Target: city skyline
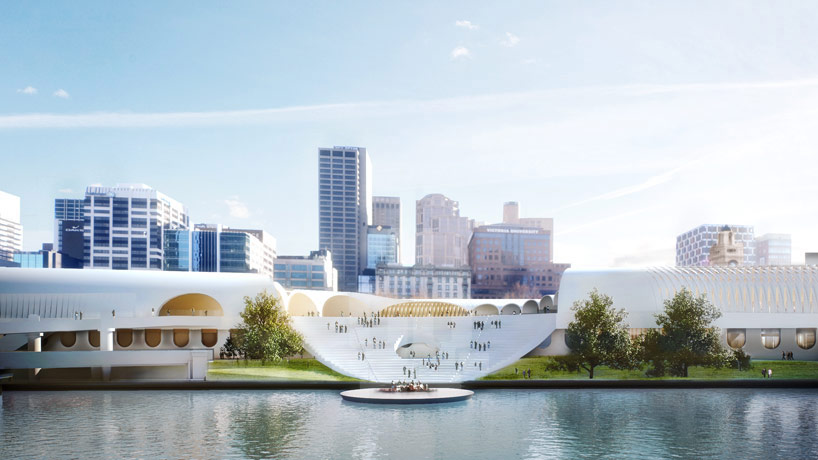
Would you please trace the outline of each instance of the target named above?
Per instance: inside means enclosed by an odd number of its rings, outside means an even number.
[[[25,251],[53,240],[53,199],[79,197],[89,184],[146,183],[190,206],[192,222],[219,222],[231,227],[262,228],[277,238],[281,254],[307,254],[317,248],[318,228],[315,148],[328,145],[366,146],[373,160],[373,192],[402,200],[402,262],[411,264],[414,250],[412,202],[436,192],[460,202],[462,214],[483,222],[499,222],[503,202],[520,201],[524,214],[555,218],[554,260],[585,266],[673,265],[676,235],[704,222],[745,222],[759,233],[791,233],[794,264],[818,246],[818,205],[814,203],[817,137],[809,127],[818,123],[818,60],[802,45],[818,39],[818,31],[797,25],[818,17],[813,8],[778,9],[765,2],[728,2],[687,9],[672,5],[595,4],[604,22],[574,4],[522,10],[498,6],[428,5],[417,10],[365,4],[303,12],[286,5],[252,5],[234,9],[92,5],[84,15],[67,5],[2,5],[0,42],[16,45],[0,48],[0,60],[17,63],[0,75],[0,147],[3,166],[12,166],[0,189],[20,197]],[[317,31],[327,17],[366,24],[343,35]],[[776,47],[766,47],[766,37],[775,35]],[[148,39],[141,32],[149,23],[153,32]],[[221,29],[214,36],[212,26],[218,18]],[[739,13],[746,21],[729,21]]]

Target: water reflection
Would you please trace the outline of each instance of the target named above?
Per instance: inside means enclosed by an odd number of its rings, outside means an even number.
[[[448,405],[412,407],[362,405],[344,402],[332,391],[277,391],[5,392],[0,412],[0,458],[113,458],[130,457],[153,458],[414,458],[634,458],[818,458],[818,392],[803,390],[499,390],[479,391],[472,400]]]

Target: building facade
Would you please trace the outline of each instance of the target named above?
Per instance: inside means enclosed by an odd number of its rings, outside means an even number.
[[[310,251],[309,256],[278,256],[275,260],[275,271],[274,280],[286,289],[297,289],[331,291],[338,291],[338,271],[333,266],[332,253],[327,250]]]
[[[547,295],[557,293],[562,272],[571,265],[553,263],[550,249],[552,245],[552,232],[546,229],[505,224],[484,225],[475,229],[469,244],[470,265],[472,272],[472,297],[477,298],[498,298]]]
[[[725,224],[703,224],[677,236],[676,243],[676,266],[710,266],[709,254],[710,248],[718,242],[718,232]],[[743,244],[744,265],[755,265],[756,261],[754,227],[746,225],[727,225],[735,234],[734,238],[736,242]]]
[[[63,231],[65,226],[76,229],[77,221],[81,226],[84,218],[83,208],[84,210],[84,199],[69,199],[59,198],[55,199],[54,212],[54,247],[59,252],[64,252],[63,239]],[[83,249],[80,243],[80,251]],[[73,251],[77,248],[70,248]],[[78,258],[82,258],[81,253]]]
[[[446,267],[425,266],[379,265],[375,271],[375,294],[392,298],[421,298],[428,299],[471,298],[471,272],[468,267]]]
[[[93,186],[87,187],[83,206],[84,226],[84,268],[121,270],[138,269],[162,270],[163,254],[163,229],[183,229],[189,227],[188,209],[177,201],[143,184],[119,184],[113,187]]]
[[[15,252],[22,251],[23,245],[23,230],[20,217],[20,197],[1,191],[0,192],[0,261],[13,262]]]
[[[416,265],[455,268],[468,266],[468,242],[474,226],[474,221],[466,217],[460,216],[459,203],[441,194],[429,194],[416,202]]]
[[[728,226],[724,226],[719,231],[717,237],[717,243],[711,246],[708,257],[711,266],[729,266],[734,267],[742,264],[744,260],[744,243],[736,241],[735,234]]]
[[[358,275],[365,269],[366,259],[366,227],[372,224],[371,162],[365,148],[336,146],[332,148],[319,148],[319,249],[330,250],[338,274],[339,282],[338,289],[345,291],[356,291],[358,286]]]
[[[21,268],[81,268],[81,260],[73,259],[65,256],[61,253],[53,249],[53,245],[49,243],[44,243],[41,250],[37,251],[28,251],[18,252],[14,254],[14,261]]]
[[[769,233],[756,238],[756,256],[758,265],[768,265],[783,266],[792,264],[792,259],[791,236],[788,234],[777,234]]]
[[[379,225],[367,226],[367,236],[366,249],[367,253],[366,260],[366,270],[375,270],[379,264],[395,264],[399,262],[398,255],[399,236],[396,229]]]
[[[400,262],[401,258],[401,206],[399,197],[377,196],[373,196],[373,213],[372,226],[390,227],[394,232],[398,238],[397,245],[397,258],[396,262]]]
[[[238,230],[211,224],[196,224],[192,230],[182,229],[169,229],[164,231],[164,271],[220,272],[239,273],[257,273],[273,276],[273,262],[275,255],[275,238],[260,230]],[[255,236],[260,235],[264,241]]]

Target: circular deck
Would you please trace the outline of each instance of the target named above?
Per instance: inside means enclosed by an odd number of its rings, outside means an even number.
[[[383,392],[376,388],[368,388],[366,389],[360,389],[344,391],[341,394],[342,398],[347,401],[362,403],[381,404],[427,404],[442,403],[462,401],[469,399],[475,392],[468,390],[445,388],[438,388],[428,392]]]

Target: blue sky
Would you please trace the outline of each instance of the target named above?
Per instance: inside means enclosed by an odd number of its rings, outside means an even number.
[[[443,193],[460,202],[463,214],[488,223],[500,220],[503,201],[519,200],[524,217],[555,217],[555,259],[581,266],[672,265],[676,235],[702,223],[755,224],[756,233],[792,233],[794,261],[803,260],[803,251],[818,250],[816,189],[818,172],[818,6],[813,2],[683,2],[231,2],[3,2],[0,10],[0,189],[21,196],[25,247],[31,249],[51,240],[54,197],[81,197],[86,185],[144,182],[187,204],[194,221],[262,227],[278,238],[279,254],[305,253],[317,246],[317,146],[360,145],[368,148],[374,165],[374,194],[402,197],[406,262],[411,263],[415,201],[428,193]]]

